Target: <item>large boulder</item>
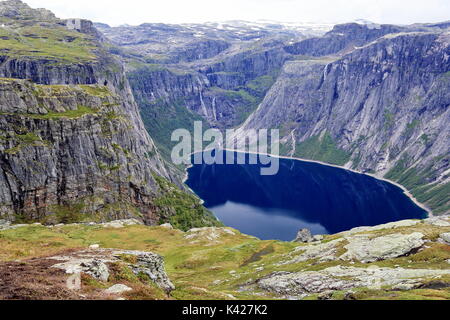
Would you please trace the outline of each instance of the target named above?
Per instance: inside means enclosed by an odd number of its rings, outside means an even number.
[[[88,262],[83,262],[81,265],[83,272],[101,281],[106,282],[108,281],[109,277],[109,269],[108,267],[102,260],[98,259],[93,259],[92,261]]]
[[[131,254],[137,256],[137,261],[130,266],[135,274],[145,274],[157,285],[167,293],[169,293],[175,289],[175,287],[169,279],[165,271],[163,258],[160,255],[149,252],[130,251],[125,254]]]
[[[306,243],[314,241],[314,238],[310,230],[305,228],[306,229],[301,229],[298,233],[296,238],[293,242]]]

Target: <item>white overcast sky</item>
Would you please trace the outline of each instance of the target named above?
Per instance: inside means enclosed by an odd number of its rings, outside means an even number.
[[[235,20],[247,20],[252,21],[264,19],[286,22],[319,22],[336,23],[352,21],[358,19],[364,19],[379,23],[411,24],[417,22],[434,22],[450,20],[450,0],[119,0],[23,0],[32,7],[37,8],[43,7],[51,10],[58,16],[62,18],[80,17],[113,25],[128,24],[135,25],[147,22],[182,23]]]

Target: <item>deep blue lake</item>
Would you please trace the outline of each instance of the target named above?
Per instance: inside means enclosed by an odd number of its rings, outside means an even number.
[[[264,240],[275,239],[289,241],[294,239],[299,229],[308,228],[315,234],[332,234],[362,226],[371,226],[406,219],[426,217],[427,213],[408,198],[399,187],[372,177],[337,168],[314,163],[288,159],[280,159],[280,168],[277,175],[269,176],[260,175],[261,164],[253,165],[217,165],[195,165],[188,170],[189,177],[186,183],[205,202],[205,206],[210,210],[226,225]]]

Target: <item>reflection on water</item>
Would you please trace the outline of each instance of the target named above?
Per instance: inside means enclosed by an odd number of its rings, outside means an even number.
[[[318,164],[280,158],[280,172],[274,176],[260,176],[260,165],[195,165],[188,170],[189,176],[187,184],[205,201],[205,205],[226,225],[262,239],[293,240],[299,228],[308,228],[315,234],[336,233],[360,226],[369,226],[411,218],[422,218],[426,216],[426,212],[411,201],[400,188],[387,182],[345,170]]]

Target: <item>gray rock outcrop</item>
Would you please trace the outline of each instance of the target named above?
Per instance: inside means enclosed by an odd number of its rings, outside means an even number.
[[[443,216],[433,217],[428,218],[424,220],[424,223],[429,225],[441,227],[450,227],[450,216],[446,215]]]
[[[292,273],[286,272],[274,273],[258,281],[257,286],[264,290],[287,296],[303,297],[309,294],[340,290],[345,290],[362,287],[373,288],[380,288],[383,286],[408,286],[412,287],[420,285],[422,279],[450,274],[450,270],[438,270],[391,268],[380,268],[376,267],[360,268],[336,266],[319,271]]]
[[[85,273],[101,281],[108,281],[110,274],[108,264],[113,263],[125,263],[136,275],[143,274],[147,275],[149,279],[168,294],[175,288],[165,272],[164,259],[159,255],[149,252],[125,250],[103,249],[89,250],[79,251],[65,255],[49,257],[45,259],[58,262],[51,267],[63,270],[69,274],[76,274]],[[135,262],[129,262],[122,260],[122,256],[132,256],[136,258]]]
[[[309,229],[301,229],[297,234],[296,239],[295,238],[294,242],[306,243],[311,242],[315,239],[314,238]]]
[[[323,243],[314,243],[303,246],[300,246],[294,249],[293,252],[287,255],[288,259],[279,264],[282,265],[292,264],[311,260],[316,260],[320,262],[324,262],[331,261],[337,259],[336,255],[339,247],[345,239],[338,239]]]
[[[145,274],[156,284],[167,293],[169,293],[175,289],[174,285],[171,282],[167,276],[164,267],[164,262],[163,258],[159,255],[153,253],[145,252],[125,252],[125,254],[131,253],[132,255],[136,255],[137,259],[137,262],[130,266],[135,274]]]
[[[394,234],[378,237],[372,239],[368,236],[360,235],[347,238],[350,243],[343,247],[348,251],[339,258],[344,260],[355,260],[366,263],[394,258],[406,255],[418,249],[424,245],[425,241],[423,240],[424,236],[422,233],[417,232],[409,234]]]
[[[104,262],[99,259],[93,259],[93,260],[89,262],[85,262],[81,263],[82,271],[83,272],[101,281],[106,282],[108,281],[110,275],[108,267]]]

